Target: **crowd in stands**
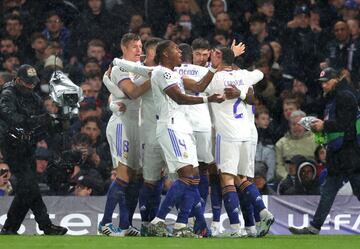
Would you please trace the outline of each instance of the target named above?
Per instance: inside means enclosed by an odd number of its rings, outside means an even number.
[[[109,93],[102,83],[102,77],[114,57],[121,57],[120,41],[123,34],[130,32],[139,34],[143,44],[153,36],[191,45],[194,40],[200,37],[208,41],[211,47],[219,45],[231,46],[233,39],[246,45],[246,53],[235,61],[241,69],[260,69],[266,77],[255,86],[256,102],[255,106],[256,124],[259,136],[256,157],[256,169],[254,181],[262,194],[307,195],[317,195],[326,170],[326,151],[323,146],[315,144],[314,133],[307,131],[297,123],[303,117],[313,115],[323,119],[324,99],[318,80],[321,69],[330,66],[343,72],[349,84],[358,89],[360,78],[360,29],[359,22],[360,0],[354,0],[179,0],[57,0],[41,1],[19,0],[2,0],[0,8],[0,86],[13,79],[19,66],[25,63],[33,65],[42,80],[35,90],[40,94],[49,113],[56,114],[61,111],[49,96],[49,80],[54,70],[63,70],[73,82],[81,87],[85,98],[80,104],[79,116],[70,121],[69,127],[55,129],[48,138],[37,143],[35,168],[42,193],[50,195],[66,195],[73,194],[77,196],[104,195],[114,175],[109,148],[104,129],[111,114],[108,104]],[[65,165],[59,166],[56,159],[62,152],[71,149],[76,149],[81,152],[82,163],[76,166],[70,174],[71,184],[63,184],[59,177],[62,173],[67,174]],[[0,195],[9,195],[12,191],[9,167],[5,162],[1,162]],[[64,170],[60,174],[53,171]]]

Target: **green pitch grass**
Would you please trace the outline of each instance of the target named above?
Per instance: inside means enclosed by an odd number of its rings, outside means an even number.
[[[178,248],[179,249],[193,248],[200,249],[236,249],[240,248],[249,249],[298,249],[308,249],[312,248],[321,249],[360,249],[360,235],[354,235],[344,236],[334,235],[328,236],[322,235],[320,236],[268,236],[264,238],[227,239],[223,238],[199,239],[171,238],[151,238],[147,237],[135,238],[119,238],[99,236],[65,236],[61,237],[55,236],[0,236],[0,240],[1,248],[22,249],[66,249],[70,248],[83,249],[103,249],[107,248],[116,249],[130,249],[134,248],[153,249],[163,248],[168,249]]]

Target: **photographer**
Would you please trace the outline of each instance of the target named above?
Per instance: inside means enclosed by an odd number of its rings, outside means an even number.
[[[5,84],[0,95],[0,116],[3,121],[2,126],[5,124],[8,126],[2,129],[6,132],[2,134],[1,151],[3,152],[5,160],[10,166],[12,172],[17,179],[15,196],[8,211],[7,219],[1,231],[1,234],[16,234],[29,209],[31,209],[40,228],[47,235],[62,235],[66,233],[67,229],[63,227],[53,225],[50,220],[46,207],[42,199],[33,167],[35,165],[34,154],[36,142],[42,139],[50,120],[43,106],[41,98],[33,91],[39,81],[36,71],[32,66],[24,64],[20,67],[14,80]],[[40,137],[38,131],[41,131]]]

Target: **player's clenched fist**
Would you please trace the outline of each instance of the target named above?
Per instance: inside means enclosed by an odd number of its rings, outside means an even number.
[[[208,97],[208,102],[223,103],[221,102],[225,101],[225,97],[222,95],[218,94],[214,94]]]

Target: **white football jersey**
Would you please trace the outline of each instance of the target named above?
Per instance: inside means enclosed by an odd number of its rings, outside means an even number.
[[[222,103],[211,103],[211,105],[216,133],[221,136],[222,139],[229,141],[251,141],[251,124],[247,109],[246,103],[239,98],[235,99],[230,99],[226,100]],[[221,71],[216,73],[212,81],[205,91],[210,95],[217,93],[222,94],[224,93],[224,89],[233,85],[243,92],[247,92],[248,88],[258,82],[263,78],[263,73],[257,70],[251,72],[246,70],[233,70],[229,71]]]
[[[157,114],[153,95],[152,86],[149,90],[142,95],[141,112],[141,124],[142,128],[149,130],[156,130],[157,118]],[[147,79],[150,80],[150,78]]]
[[[251,141],[257,144],[258,136],[257,130],[255,124],[255,112],[254,105],[246,104],[246,107],[249,118],[250,125],[250,129]]]
[[[143,84],[146,80],[146,78],[142,76],[136,75],[132,73],[121,71],[119,67],[115,65],[112,69],[111,76],[111,80],[114,84],[118,85],[121,84],[121,81],[126,80],[131,80],[135,85],[139,85]],[[119,98],[113,99],[116,100],[114,101],[119,100],[126,105],[126,111],[125,113],[129,111],[138,111],[140,107],[140,104],[141,98],[134,99],[130,99],[123,91],[124,95],[124,96],[119,99]]]
[[[171,70],[163,66],[159,66],[152,72],[151,81],[153,94],[157,115],[158,120],[157,125],[157,134],[164,132],[165,127],[186,133],[192,133],[192,129],[190,123],[187,118],[185,114],[186,110],[184,105],[179,105],[166,94],[165,90],[176,85],[181,89],[182,93],[186,94],[185,93],[181,77],[178,73]]]
[[[209,112],[209,108],[207,103],[203,103],[205,104],[191,105],[186,106],[186,114],[191,124],[194,131],[203,132],[207,132],[211,131],[211,120]],[[177,72],[183,77],[185,76],[196,81],[200,80],[209,72],[208,68],[195,65],[191,64],[183,64],[179,67],[176,67],[175,70]],[[205,93],[187,93],[196,96],[205,96]]]

